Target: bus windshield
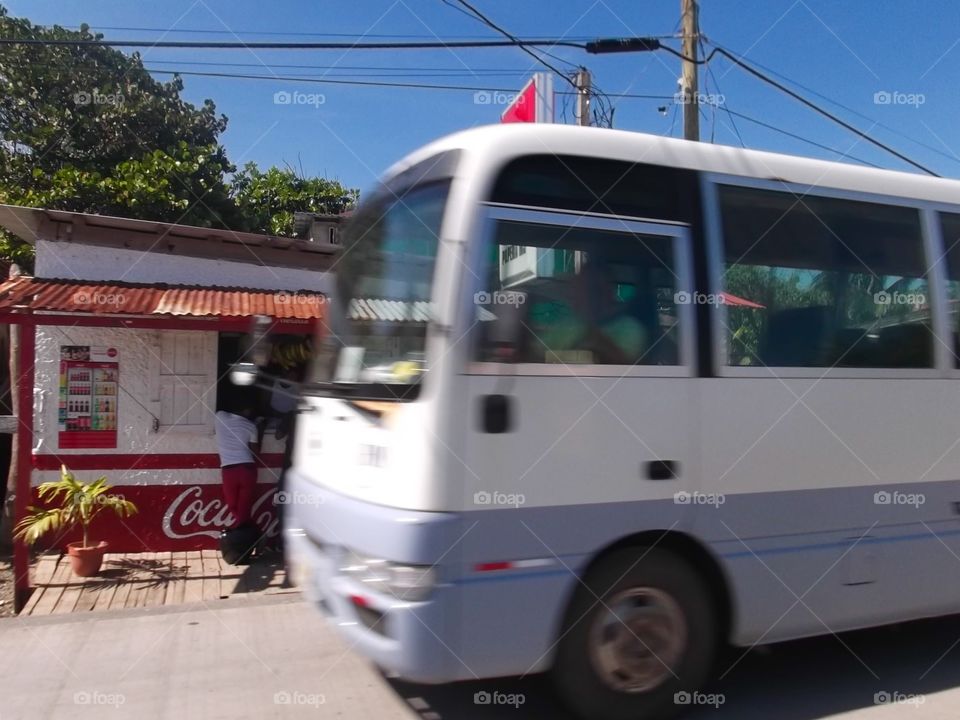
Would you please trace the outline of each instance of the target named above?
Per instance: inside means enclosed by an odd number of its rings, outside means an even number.
[[[399,195],[385,191],[364,204],[346,227],[342,254],[336,265],[338,295],[346,315],[340,324],[325,329],[325,337],[314,365],[313,378],[315,382],[407,384],[418,383],[426,369],[424,352],[427,325],[431,315],[431,293],[438,246],[438,236],[450,183],[445,181],[415,187]]]

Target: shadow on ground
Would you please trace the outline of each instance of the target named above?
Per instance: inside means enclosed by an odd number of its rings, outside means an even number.
[[[906,702],[900,712],[916,717],[948,717],[946,707],[938,711],[936,693],[960,686],[960,615],[785,643],[749,651],[735,648],[728,649],[720,660],[715,678],[703,693],[723,696],[721,705],[690,706],[684,718],[722,720],[813,720],[862,708],[869,708],[889,697],[922,696],[923,705]],[[490,720],[523,717],[574,720],[554,699],[547,677],[541,676],[520,679],[498,679],[439,686],[422,686],[389,679],[390,686],[425,720]],[[496,692],[524,696],[524,703],[519,712],[515,706],[476,704],[475,694]]]

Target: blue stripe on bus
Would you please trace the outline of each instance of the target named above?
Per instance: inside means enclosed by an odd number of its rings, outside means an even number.
[[[960,530],[939,532],[935,535],[931,533],[922,533],[884,538],[863,538],[858,541],[855,539],[847,541],[798,546],[784,547],[742,551],[730,553],[720,553],[720,557],[733,559],[747,557],[776,554],[785,554],[815,550],[848,548],[855,544],[862,545],[875,545],[909,541],[932,540],[947,536],[953,536],[960,535]]]
[[[790,554],[811,551],[849,548],[855,544],[862,545],[874,545],[937,539],[943,537],[960,535],[960,530],[938,532],[936,535],[929,533],[921,533],[883,538],[864,538],[860,540],[841,541],[808,545],[780,547],[725,553],[720,553],[720,557],[731,559],[767,555]],[[538,572],[512,573],[507,572],[496,574],[471,576],[455,580],[453,584],[469,584],[489,582],[532,579],[571,574],[577,574],[565,569],[557,569]]]
[[[453,582],[453,584],[465,584],[512,580],[538,578],[561,575],[576,575],[565,569],[558,569],[539,572],[513,573],[506,572],[502,574],[477,575],[458,579]]]

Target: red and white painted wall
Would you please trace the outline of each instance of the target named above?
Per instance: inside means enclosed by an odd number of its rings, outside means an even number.
[[[121,520],[101,514],[93,531],[97,538],[109,541],[113,551],[162,551],[215,547],[219,531],[229,525],[230,518],[221,496],[219,463],[212,419],[215,407],[218,332],[82,327],[42,326],[37,328],[34,402],[33,486],[57,478],[61,464],[67,465],[78,477],[87,480],[105,475],[117,493],[134,502],[140,510],[135,516]],[[63,346],[87,346],[113,349],[118,368],[120,390],[116,397],[117,436],[115,448],[60,448],[58,426],[61,350]],[[264,439],[255,517],[260,526],[275,535],[273,499],[282,461],[283,445],[268,432]],[[59,545],[76,539],[64,537]]]

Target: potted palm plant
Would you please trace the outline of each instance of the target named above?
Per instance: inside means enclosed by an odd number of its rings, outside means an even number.
[[[107,484],[107,478],[103,476],[89,483],[80,482],[63,464],[59,480],[43,483],[38,488],[38,499],[46,502],[48,507],[28,507],[28,514],[16,525],[14,537],[30,545],[35,543],[45,534],[61,529],[68,530],[79,525],[82,531],[82,541],[69,543],[67,547],[73,572],[80,577],[91,577],[99,572],[108,543],[104,541],[91,541],[89,531],[93,520],[103,511],[109,509],[121,517],[127,517],[137,512],[136,506],[121,496],[110,494],[111,486]]]

